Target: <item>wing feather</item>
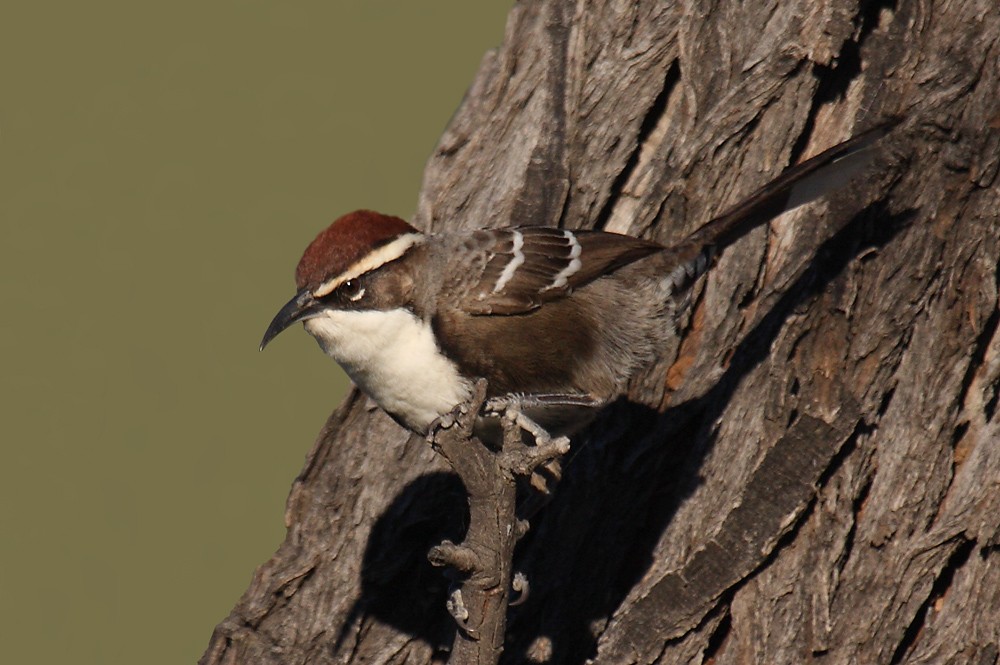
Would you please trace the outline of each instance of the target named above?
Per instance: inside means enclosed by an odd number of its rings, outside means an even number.
[[[574,231],[545,227],[518,227],[473,232],[462,247],[480,258],[471,265],[462,266],[452,277],[456,285],[461,281],[465,288],[457,306],[473,315],[511,315],[529,312],[550,301],[558,299],[602,276],[662,249],[661,245],[633,237],[596,231]]]

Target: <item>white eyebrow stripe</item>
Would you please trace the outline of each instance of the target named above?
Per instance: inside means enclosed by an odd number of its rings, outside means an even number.
[[[493,289],[493,293],[499,293],[513,277],[516,271],[525,261],[525,256],[522,250],[524,243],[523,233],[513,229],[513,248],[512,250],[513,256],[504,269],[497,281]]]
[[[320,284],[312,294],[316,298],[320,298],[329,294],[345,282],[359,277],[388,263],[401,257],[413,246],[424,240],[424,235],[420,233],[408,233],[401,236],[369,253],[353,264],[342,273]]]
[[[543,291],[566,286],[569,277],[579,271],[582,266],[582,262],[579,257],[581,256],[582,248],[574,233],[568,230],[564,230],[563,235],[571,242],[571,249],[569,257],[571,259],[568,265],[558,273],[551,284],[543,289]]]

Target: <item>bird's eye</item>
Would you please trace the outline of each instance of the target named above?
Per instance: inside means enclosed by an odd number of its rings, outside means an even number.
[[[361,299],[365,293],[365,288],[356,280],[347,280],[341,288],[344,295],[350,301],[355,302]]]

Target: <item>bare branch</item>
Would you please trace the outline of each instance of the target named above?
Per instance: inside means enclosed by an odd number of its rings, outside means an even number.
[[[448,663],[455,665],[482,665],[497,663],[503,651],[507,612],[513,581],[513,555],[516,542],[527,532],[527,523],[516,517],[517,478],[530,476],[538,466],[554,461],[569,450],[569,441],[564,437],[553,439],[543,430],[520,413],[516,406],[508,406],[502,419],[503,435],[499,449],[492,449],[474,436],[474,425],[486,401],[486,381],[478,380],[471,401],[456,408],[429,436],[432,446],[443,455],[459,476],[468,493],[470,516],[467,534],[460,545],[445,541],[430,550],[429,559],[436,566],[449,566],[460,574],[461,581],[449,596],[448,610],[461,628]],[[525,431],[542,440],[538,445],[528,446],[523,441]],[[526,577],[518,575],[518,591],[527,590]]]

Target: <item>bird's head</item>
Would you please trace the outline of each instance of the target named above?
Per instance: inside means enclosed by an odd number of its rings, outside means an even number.
[[[400,218],[366,210],[359,210],[338,218],[319,234],[307,247],[296,269],[295,276],[297,292],[279,311],[266,330],[260,345],[261,350],[275,337],[294,323],[322,316],[328,311],[381,309],[377,293],[372,293],[370,286],[371,277],[386,265],[399,259],[424,240],[424,235]]]

